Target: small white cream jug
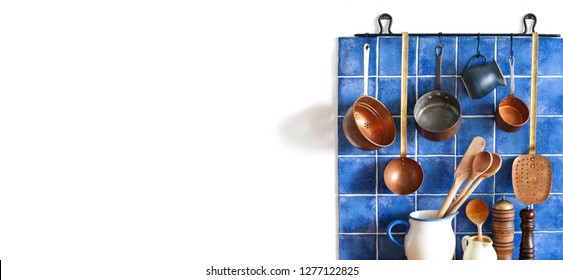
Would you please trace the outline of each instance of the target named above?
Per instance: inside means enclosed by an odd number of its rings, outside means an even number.
[[[463,252],[463,260],[497,260],[497,255],[495,249],[494,251],[493,242],[490,238],[486,236],[482,236],[482,241],[479,241],[478,236],[464,236],[461,241]]]
[[[410,213],[408,222],[403,220],[396,220],[391,222],[387,229],[387,233],[392,242],[401,248],[405,250],[406,257],[410,260],[452,260],[454,253],[456,244],[456,240],[452,225],[452,220],[459,212],[453,213],[443,218],[436,219],[437,210],[421,210]],[[405,238],[404,244],[397,241],[393,236],[391,231],[394,226],[400,224],[406,226],[407,230]]]

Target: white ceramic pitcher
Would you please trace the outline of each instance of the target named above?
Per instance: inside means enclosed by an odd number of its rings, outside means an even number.
[[[406,257],[410,260],[452,260],[455,252],[456,242],[455,234],[452,227],[451,223],[453,219],[458,213],[457,211],[443,218],[438,219],[434,218],[439,210],[420,210],[410,213],[408,222],[403,220],[396,220],[391,222],[387,229],[387,233],[392,242],[401,248],[405,250]],[[400,224],[405,225],[407,228],[404,244],[397,241],[392,235],[391,231],[393,227]]]
[[[461,241],[463,252],[463,260],[497,260],[497,255],[495,249],[494,251],[493,242],[490,238],[486,236],[482,236],[482,241],[478,241],[478,236],[464,236]]]

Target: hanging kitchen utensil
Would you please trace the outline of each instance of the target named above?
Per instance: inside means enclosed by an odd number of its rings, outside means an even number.
[[[368,82],[369,52],[370,46],[367,42],[363,48],[364,61],[363,68],[363,96],[357,99],[353,105],[348,110],[343,121],[343,130],[346,137],[353,146],[366,151],[379,149],[390,146],[395,141],[396,128],[390,112],[380,101],[368,95]]]
[[[470,176],[472,169],[472,164],[477,154],[483,150],[485,146],[485,141],[483,137],[477,136],[472,141],[468,147],[456,169],[454,176],[454,181],[451,187],[438,212],[436,218],[443,218],[447,210],[450,206],[461,184]]]
[[[538,53],[538,32],[532,32],[532,65],[531,82],[530,115],[530,137],[529,154],[518,156],[514,161],[512,167],[512,181],[515,195],[518,200],[525,204],[540,204],[546,201],[550,193],[552,184],[552,167],[550,162],[546,157],[536,154],[536,113],[537,91]],[[523,220],[522,225],[522,240],[520,254],[520,259],[534,259],[533,230],[534,226],[533,221],[535,217],[535,211],[528,206],[519,213]]]
[[[471,99],[480,99],[488,94],[498,86],[506,86],[506,81],[498,65],[494,59],[490,62],[488,62],[486,57],[480,53],[479,47],[480,43],[480,34],[477,37],[477,54],[471,57],[467,65],[461,74],[461,79],[463,84]],[[484,58],[484,64],[471,66],[472,62],[479,58]]]
[[[400,157],[393,160],[386,166],[384,173],[384,181],[388,188],[394,193],[404,195],[412,193],[418,190],[422,184],[424,175],[422,168],[418,162],[412,159],[406,157],[407,151],[407,102],[408,80],[408,33],[403,32],[402,37],[402,55],[401,88],[401,109],[400,130],[401,136]]]
[[[508,97],[504,98],[499,104],[495,116],[495,120],[499,128],[507,132],[515,132],[521,129],[521,127],[529,120],[529,110],[526,104],[520,99],[514,96],[514,59],[512,47],[513,37],[511,36],[510,40],[511,44],[510,55],[508,59],[510,67],[510,89]]]
[[[442,90],[441,85],[441,65],[443,50],[443,42],[437,45],[435,50],[436,56],[436,71],[435,90],[426,93],[416,101],[414,108],[414,118],[416,127],[419,133],[425,138],[432,141],[444,141],[449,139],[455,135],[459,130],[461,126],[461,107],[459,101],[452,95],[447,92]]]
[[[512,180],[514,188],[514,192],[517,199],[523,203],[528,204],[540,204],[546,201],[550,193],[552,182],[552,169],[550,161],[545,157],[536,153],[536,117],[537,83],[537,56],[538,40],[537,33],[533,32],[532,62],[531,93],[530,105],[530,135],[529,154],[519,156],[514,160],[512,168]]]

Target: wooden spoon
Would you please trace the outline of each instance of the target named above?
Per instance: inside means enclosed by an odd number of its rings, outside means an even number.
[[[452,204],[452,206],[459,202],[462,196],[467,192],[474,181],[482,174],[489,169],[493,161],[491,153],[487,151],[483,151],[478,153],[473,162],[472,167],[472,171],[467,182],[466,183],[456,199]],[[454,213],[448,210],[447,213]]]
[[[482,241],[482,226],[487,219],[489,214],[489,208],[487,204],[481,199],[473,199],[467,204],[466,209],[466,214],[469,219],[477,226],[478,230],[478,237],[479,241]]]
[[[468,191],[462,196],[458,197],[458,200],[452,205],[451,210],[448,210],[447,215],[448,215],[458,210],[461,206],[468,198],[482,181],[496,174],[500,169],[502,165],[502,159],[499,154],[493,153],[492,156],[492,162],[489,168],[483,173],[479,177],[475,183],[471,185]]]
[[[443,218],[446,212],[450,206],[461,184],[470,176],[472,169],[472,164],[476,156],[479,152],[483,151],[485,144],[485,139],[477,135],[472,141],[466,150],[464,155],[458,165],[455,172],[454,177],[454,181],[435,218]]]

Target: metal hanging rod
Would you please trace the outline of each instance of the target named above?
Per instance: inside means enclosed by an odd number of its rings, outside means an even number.
[[[455,37],[466,37],[473,36],[471,37],[482,36],[493,36],[498,37],[502,36],[511,37],[530,37],[532,36],[531,32],[535,32],[535,26],[537,22],[537,17],[533,14],[529,13],[524,16],[523,21],[524,28],[524,32],[520,33],[409,33],[410,36],[416,36],[425,37],[432,36]],[[378,24],[380,28],[379,33],[375,33],[371,34],[370,33],[356,34],[353,36],[358,37],[396,37],[401,36],[401,33],[391,33],[392,18],[390,15],[385,13],[386,14],[381,14],[378,18]],[[561,34],[537,34],[541,37],[561,37]],[[386,32],[384,32],[382,20],[388,20]],[[529,29],[526,19],[527,20],[533,20],[533,23]]]

